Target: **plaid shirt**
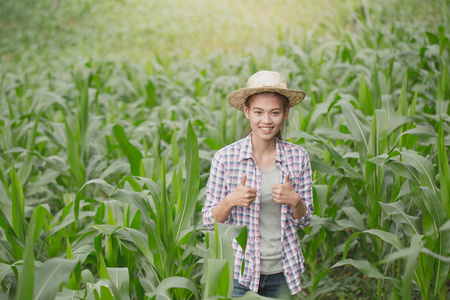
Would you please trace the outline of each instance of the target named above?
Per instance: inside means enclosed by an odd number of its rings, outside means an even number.
[[[233,225],[246,225],[248,232],[247,248],[245,254],[245,268],[241,276],[241,267],[244,257],[244,253],[235,239],[233,243],[235,260],[234,278],[254,292],[258,291],[260,275],[260,244],[259,217],[261,190],[261,171],[257,166],[252,154],[251,134],[245,138],[225,147],[217,152],[212,161],[209,180],[207,184],[206,199],[205,204],[202,210],[204,226],[209,229],[214,229],[214,219],[212,215],[212,209],[230,193],[234,191],[245,173],[247,177],[246,186],[257,189],[256,199],[250,207],[234,207],[225,223]],[[301,289],[300,275],[304,270],[304,260],[297,234],[297,228],[305,228],[310,224],[313,212],[313,204],[311,170],[307,152],[300,146],[277,139],[275,163],[280,170],[281,175],[280,182],[284,183],[285,175],[288,171],[293,189],[300,195],[307,209],[306,214],[300,219],[293,219],[291,207],[287,205],[281,205],[281,228],[282,262],[284,274],[291,294],[297,294]]]

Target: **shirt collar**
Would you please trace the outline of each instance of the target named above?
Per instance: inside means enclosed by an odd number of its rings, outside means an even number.
[[[239,154],[238,161],[241,161],[245,159],[249,159],[253,157],[252,152],[252,144],[251,139],[252,133],[250,133],[244,138],[241,149]]]
[[[283,163],[286,161],[286,157],[282,141],[277,138],[276,139],[276,152],[275,161],[278,162],[276,161]]]
[[[251,132],[247,135],[248,136],[244,138],[242,146],[239,154],[238,161],[243,161],[241,160],[253,158],[253,154],[251,138],[252,134]],[[276,139],[276,152],[275,161],[281,162],[281,163],[285,162],[285,154],[283,145],[281,141],[277,138]]]

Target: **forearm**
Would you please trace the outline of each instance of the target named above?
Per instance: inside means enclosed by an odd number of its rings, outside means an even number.
[[[234,207],[230,202],[227,195],[217,206],[214,207],[212,211],[212,215],[216,220],[219,223],[224,223],[227,219],[231,212]]]
[[[297,202],[297,205],[292,205],[291,207],[292,211],[292,215],[294,219],[301,219],[306,214],[307,210],[306,206],[302,200],[300,196],[301,195],[296,194],[298,198],[296,202]]]

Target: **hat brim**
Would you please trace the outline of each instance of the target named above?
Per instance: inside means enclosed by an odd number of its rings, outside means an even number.
[[[288,89],[273,87],[256,87],[252,88],[242,88],[235,91],[229,94],[227,98],[227,102],[232,106],[241,111],[244,111],[244,105],[246,100],[251,96],[260,93],[267,93],[271,92],[280,94],[286,97],[289,101],[289,107],[295,106],[299,103],[305,98],[306,94],[304,91]]]

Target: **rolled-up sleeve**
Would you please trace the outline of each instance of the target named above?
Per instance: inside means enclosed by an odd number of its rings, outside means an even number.
[[[228,193],[226,183],[226,169],[222,160],[222,157],[219,150],[215,155],[212,161],[211,166],[209,179],[207,184],[206,197],[205,203],[202,209],[203,221],[204,226],[208,229],[214,229],[214,219],[212,215],[212,209],[216,206],[225,198]]]
[[[312,185],[312,181],[311,168],[308,154],[305,154],[301,166],[301,171],[299,179],[298,190],[296,191],[300,196],[305,205],[307,210],[305,214],[302,218],[298,219],[294,219],[291,214],[292,221],[295,226],[299,228],[303,228],[308,227],[311,221],[314,209],[313,200]]]

